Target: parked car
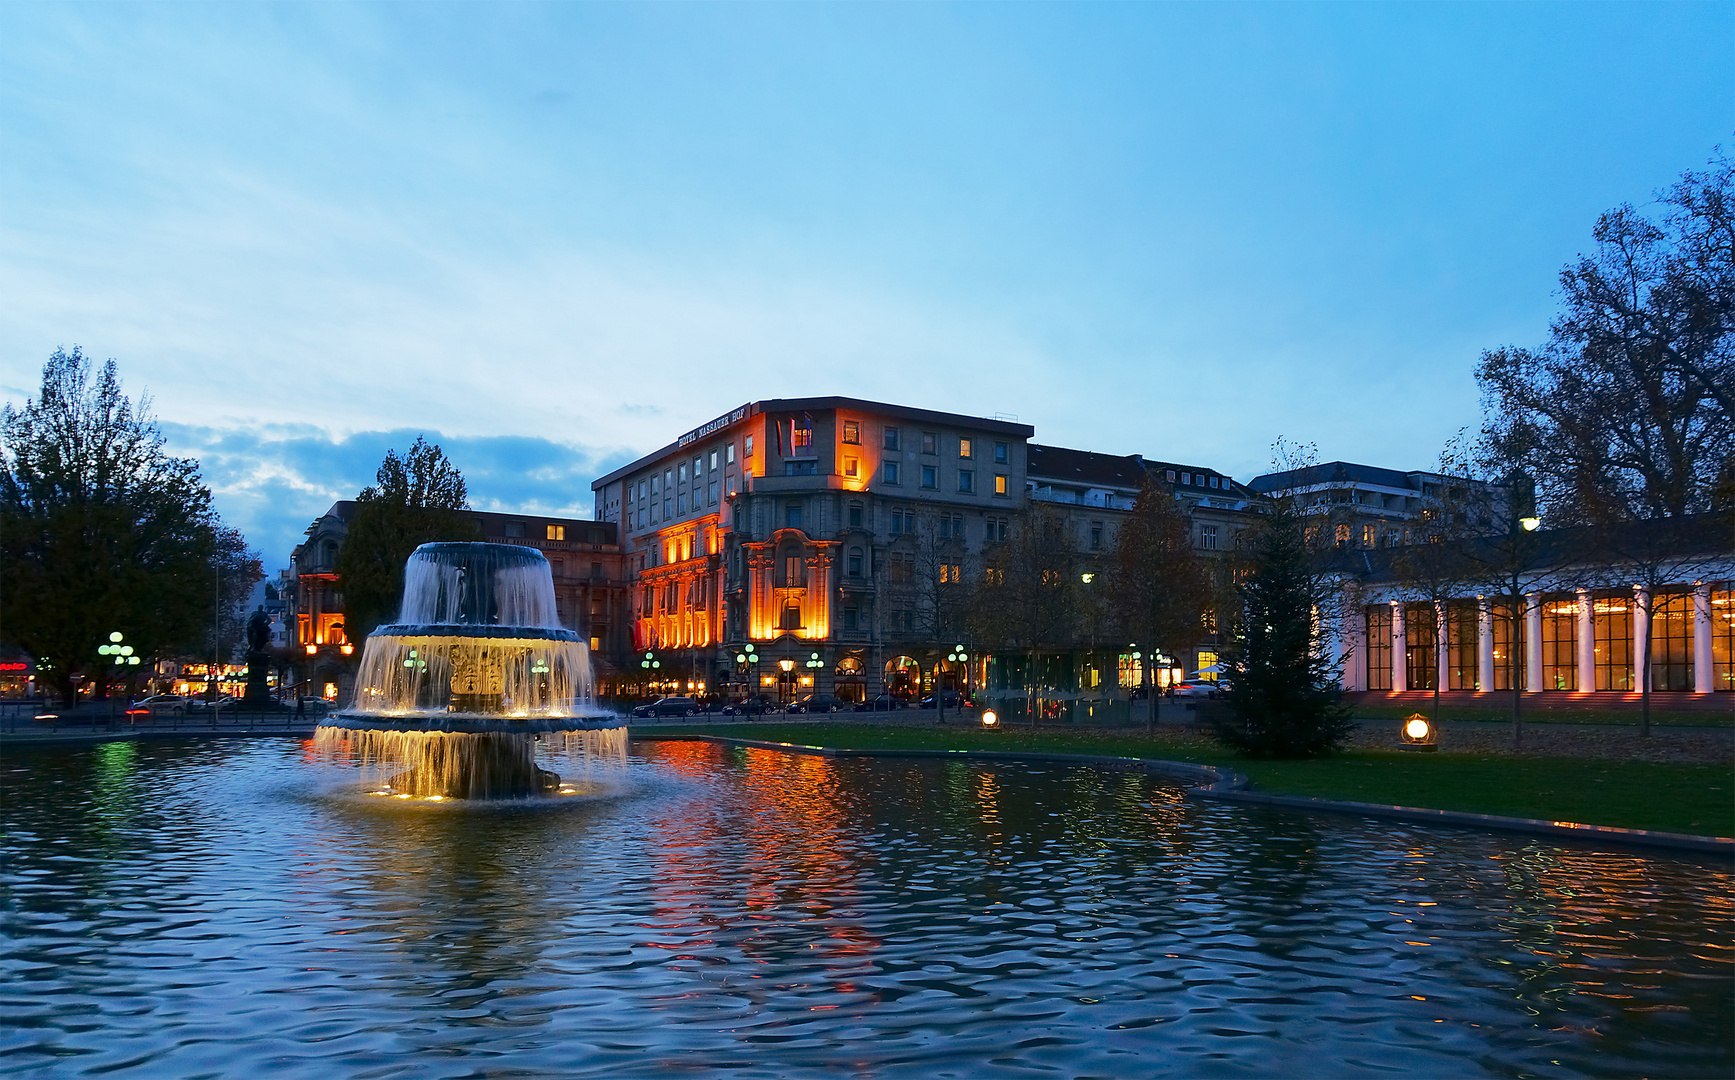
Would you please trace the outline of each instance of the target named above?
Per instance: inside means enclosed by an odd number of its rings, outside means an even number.
[[[721,712],[725,715],[749,715],[754,716],[778,710],[779,706],[778,702],[773,699],[763,695],[755,695],[738,702],[733,702],[724,706]]]
[[[840,712],[849,710],[851,706],[832,694],[812,694],[799,699],[791,705],[789,712],[803,714]]]
[[[638,706],[633,709],[631,715],[636,718],[676,716],[694,716],[700,711],[698,703],[693,698],[686,696],[667,696],[648,704]]]
[[[1214,682],[1202,680],[1186,680],[1175,684],[1173,693],[1174,697],[1199,697],[1214,698],[1220,696],[1222,688]]]
[[[944,703],[946,708],[953,709],[968,707],[970,703],[961,693],[954,691],[947,691],[944,695]],[[920,707],[924,709],[932,709],[936,707],[936,695],[931,695],[921,700]]]
[[[156,694],[137,700],[128,711],[132,712],[143,710],[150,715],[173,714],[182,714],[188,710],[188,699],[182,695],[170,694]]]
[[[214,700],[201,697],[191,698],[187,706],[190,711],[207,711],[213,708],[228,709],[234,709],[239,703],[237,699],[229,695],[221,695]]]
[[[887,694],[882,694],[872,699],[855,705],[855,711],[889,711],[907,708],[908,704],[905,700],[895,695]]]

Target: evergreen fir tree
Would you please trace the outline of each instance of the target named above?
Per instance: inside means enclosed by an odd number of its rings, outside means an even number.
[[[1217,738],[1250,757],[1306,759],[1335,753],[1351,727],[1346,707],[1342,706],[1333,660],[1320,649],[1315,629],[1315,613],[1324,598],[1306,540],[1305,523],[1297,507],[1283,505],[1268,516],[1256,535],[1251,572],[1238,588],[1244,611],[1225,664],[1231,718],[1216,724]]]

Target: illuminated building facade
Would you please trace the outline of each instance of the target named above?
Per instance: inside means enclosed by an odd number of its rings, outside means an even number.
[[[655,691],[756,693],[787,698],[817,691],[859,701],[890,688],[913,697],[944,667],[931,642],[921,644],[907,609],[900,608],[900,581],[911,575],[919,530],[944,522],[946,541],[970,552],[1005,535],[1005,524],[1025,507],[1028,425],[840,397],[763,400],[745,404],[595,482],[596,518],[618,526],[632,584],[630,599],[634,650],[653,653],[663,675]],[[759,666],[736,663],[750,642]]]
[[[1328,653],[1342,657],[1342,682],[1345,690],[1385,692],[1426,691],[1511,692],[1514,656],[1520,690],[1560,694],[1639,693],[1646,652],[1652,692],[1735,695],[1735,519],[1723,514],[1534,533],[1536,566],[1516,619],[1500,601],[1465,587],[1460,597],[1438,604],[1416,596],[1394,576],[1386,552],[1344,559],[1345,604],[1330,620]],[[1642,560],[1620,555],[1621,551],[1644,553]]]
[[[1269,498],[1293,498],[1310,513],[1324,520],[1337,547],[1364,549],[1397,547],[1412,541],[1411,524],[1430,512],[1443,508],[1479,515],[1491,529],[1506,518],[1507,500],[1504,486],[1433,472],[1395,470],[1335,460],[1294,470],[1269,473],[1253,478],[1246,486],[1249,491]]]

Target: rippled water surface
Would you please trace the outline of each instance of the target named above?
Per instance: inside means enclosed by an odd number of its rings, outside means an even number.
[[[1541,842],[1196,803],[1145,777],[1069,767],[887,759],[835,761],[689,743],[639,743],[612,796],[529,809],[418,805],[352,796],[300,741],[222,740],[6,750],[0,1063],[12,1075],[126,1073],[170,1076],[1241,1076],[1728,1076],[1734,1067],[1731,873],[1722,865],[1558,847]]]

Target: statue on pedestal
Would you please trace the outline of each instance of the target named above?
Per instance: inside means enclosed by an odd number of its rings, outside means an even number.
[[[260,605],[247,623],[247,637],[249,649],[247,654],[248,672],[244,703],[249,708],[271,708],[272,701],[267,680],[270,658],[266,650],[271,642],[272,634],[270,617]]]

